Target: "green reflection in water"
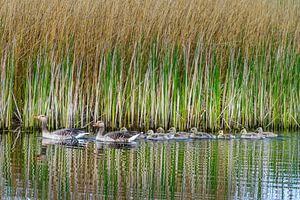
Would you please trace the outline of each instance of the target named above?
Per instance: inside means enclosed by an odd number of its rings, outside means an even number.
[[[143,141],[131,146],[124,146],[106,145],[92,141],[87,141],[80,146],[74,147],[49,143],[49,140],[38,138],[36,133],[17,133],[9,132],[0,134],[0,194],[2,199],[15,197],[20,198],[43,199],[84,199],[88,198],[97,199],[185,199],[300,199],[299,148],[298,133],[286,134],[278,139],[249,141],[251,140],[234,140],[230,141],[210,140],[183,142],[167,142],[159,143]]]

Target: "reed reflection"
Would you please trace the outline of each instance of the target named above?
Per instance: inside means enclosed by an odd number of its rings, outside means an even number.
[[[111,198],[126,199],[130,198],[137,199],[143,198],[152,199],[245,199],[273,199],[279,197],[283,199],[299,199],[299,165],[299,141],[296,135],[282,139],[248,141],[250,140],[237,140],[225,141],[209,140],[186,142],[139,142],[133,145],[117,144],[119,145],[101,143],[90,141],[74,145],[66,144],[57,144],[47,140],[37,139],[36,134],[21,134],[17,137],[15,133],[6,133],[1,135],[0,146],[0,193],[2,198],[27,198],[50,199],[73,198],[77,199],[88,198],[98,199]]]

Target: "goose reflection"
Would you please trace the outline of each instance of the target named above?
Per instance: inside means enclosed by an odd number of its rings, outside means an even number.
[[[135,142],[128,143],[124,142],[125,143],[119,143],[121,142],[116,143],[106,142],[108,143],[102,142],[96,142],[96,148],[99,149],[109,148],[114,149],[135,149],[137,147],[137,143]]]

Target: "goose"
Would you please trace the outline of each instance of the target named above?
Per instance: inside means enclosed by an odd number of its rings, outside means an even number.
[[[126,128],[127,127],[122,127],[120,130],[120,132],[125,133],[127,133],[131,135],[132,136],[137,135],[135,134],[140,134],[137,139],[145,139],[146,137],[144,133],[139,131],[131,131]]]
[[[258,133],[252,132],[247,132],[245,128],[244,127],[241,131],[241,135],[240,138],[243,139],[263,139],[264,137],[263,135]]]
[[[217,136],[213,135],[203,132],[198,132],[197,128],[196,127],[192,127],[194,128],[191,128],[191,132],[189,137],[192,139],[215,139],[216,137]]]
[[[92,125],[98,129],[96,138],[94,138],[98,141],[105,142],[120,142],[122,143],[127,142],[131,142],[135,141],[140,134],[138,134],[132,135],[128,133],[129,132],[124,130],[120,131],[109,132],[105,134],[104,135],[105,127],[104,122],[102,121],[98,121]]]
[[[156,132],[155,134],[153,130],[148,130],[146,134],[147,136],[146,138],[147,140],[160,141],[168,140],[169,138],[167,134],[166,136],[164,129],[160,127],[159,127]]]
[[[258,129],[256,130],[258,134],[260,134],[264,136],[266,138],[271,138],[279,136],[278,135],[272,132],[264,132],[262,128],[263,127],[258,127],[260,128],[256,128]]]
[[[84,137],[84,136],[89,134],[89,133],[79,129],[72,128],[68,128],[56,130],[52,132],[49,131],[47,127],[47,116],[43,115],[34,116],[34,118],[38,120],[42,129],[42,137],[45,138],[57,140],[65,140],[78,139]]]
[[[236,137],[234,135],[228,134],[224,134],[223,130],[220,130],[218,133],[218,134],[217,138],[220,139],[233,139]]]
[[[189,134],[185,132],[176,132],[176,128],[175,127],[171,127],[168,131],[168,135],[169,139],[176,140],[186,140],[190,139],[189,136]]]

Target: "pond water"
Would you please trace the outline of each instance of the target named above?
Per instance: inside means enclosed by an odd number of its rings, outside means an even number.
[[[117,146],[87,141],[78,146],[71,146],[59,144],[54,144],[37,136],[39,133],[1,132],[0,137],[0,199],[7,199],[265,199],[300,199],[300,157],[299,133],[287,133],[276,139],[262,140],[207,140],[183,142],[152,142],[142,141],[130,146]]]

